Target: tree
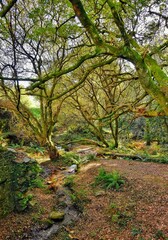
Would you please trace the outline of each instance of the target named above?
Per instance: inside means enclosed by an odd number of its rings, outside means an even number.
[[[48,72],[45,76],[34,79],[35,82],[30,89],[36,88],[50,79],[66,74],[73,71],[80,66],[86,61],[91,58],[101,57],[103,55],[109,56],[110,55],[116,58],[122,58],[133,64],[139,76],[139,82],[148,94],[158,102],[166,115],[168,114],[167,94],[168,86],[167,87],[168,77],[165,71],[161,66],[158,59],[158,55],[168,47],[168,41],[164,39],[163,32],[166,27],[167,29],[167,19],[165,14],[167,10],[167,5],[165,0],[159,1],[136,0],[129,4],[123,1],[107,0],[109,1],[92,1],[89,3],[82,5],[82,1],[78,0],[67,0],[60,4],[56,1],[51,2],[47,1],[47,4],[54,6],[57,11],[60,6],[63,8],[68,10],[68,17],[62,16],[65,21],[63,21],[63,28],[64,32],[67,32],[70,25],[73,26],[74,32],[70,31],[64,37],[71,41],[71,45],[74,49],[80,46],[80,51],[85,44],[85,50],[86,54],[76,58],[76,63],[72,64],[67,64],[64,69],[54,68]],[[77,20],[72,22],[73,14],[69,3],[70,1],[76,15],[80,21],[80,24]],[[44,7],[46,3],[46,1],[39,1],[40,5]],[[81,23],[85,30],[86,31],[81,30]],[[39,12],[43,15],[43,10]]]
[[[31,3],[27,4],[23,2],[23,6],[15,6],[14,11],[9,13],[3,20],[1,24],[3,30],[0,36],[1,44],[1,52],[3,56],[0,62],[1,72],[1,81],[0,88],[4,99],[8,99],[13,106],[14,110],[24,122],[28,125],[39,144],[48,148],[49,154],[51,159],[57,159],[59,154],[54,142],[52,140],[52,136],[63,101],[68,96],[65,96],[57,101],[55,95],[57,95],[61,86],[61,77],[51,79],[50,82],[45,83],[38,89],[26,93],[24,85],[20,83],[18,79],[21,74],[32,75],[42,78],[43,73],[54,63],[60,70],[72,56],[73,54],[67,55],[68,50],[66,48],[66,39],[60,35],[57,42],[57,36],[59,33],[59,27],[56,32],[53,23],[58,20],[58,24],[60,24],[59,19],[60,16],[55,17],[56,12],[51,12],[50,5],[46,9],[44,5],[42,10],[37,2],[33,3],[35,9],[31,10]],[[23,102],[23,95],[33,96],[38,104],[39,110],[39,114],[35,115],[30,107]],[[46,15],[50,18],[50,22],[46,19]],[[49,30],[45,27],[50,23]],[[25,78],[22,80],[29,80]],[[53,41],[54,38],[56,42]]]
[[[55,0],[48,0],[24,1],[20,0],[9,10],[1,20],[1,42],[0,49],[2,57],[0,61],[2,85],[3,88],[8,80],[13,81],[15,89],[14,102],[18,111],[20,106],[20,81],[29,81],[29,85],[26,89],[26,93],[37,97],[45,102],[44,108],[50,105],[53,101],[61,98],[78,90],[89,77],[92,72],[101,67],[110,65],[112,62],[121,60],[125,61],[130,68],[131,74],[134,73],[135,77],[134,81],[143,87],[144,91],[160,104],[160,109],[157,114],[160,115],[164,114],[168,116],[168,83],[166,54],[168,43],[164,35],[164,31],[167,27],[167,0],[156,1],[152,0],[134,0],[129,3],[124,1],[110,0],[92,0],[88,2],[77,0],[65,0],[61,1]],[[79,78],[75,79],[75,73],[82,72],[83,68],[85,70]],[[122,64],[122,72],[128,72],[128,68],[125,68]],[[54,90],[51,95],[52,84],[55,84]],[[56,84],[60,88],[56,90]],[[11,91],[8,87],[6,91]]]
[[[76,111],[77,109],[81,115],[90,127],[91,130],[100,142],[101,141],[107,148],[112,139],[114,147],[118,147],[119,137],[119,133],[121,132],[121,128],[119,131],[119,125],[120,117],[125,114],[130,113],[134,113],[135,109],[143,104],[149,102],[145,98],[146,94],[143,90],[138,84],[135,80],[138,77],[135,77],[134,71],[131,72],[128,66],[124,65],[123,61],[116,61],[110,64],[110,65],[98,68],[90,74],[85,82],[81,88],[71,95],[72,100],[71,103]],[[75,79],[79,78],[83,74],[80,72],[75,75]],[[127,72],[122,72],[123,65],[130,71]],[[106,137],[107,133],[111,133],[111,137],[110,141]],[[87,70],[83,69],[83,73]]]
[[[146,92],[154,98],[160,105],[165,114],[168,115],[168,97],[167,93],[168,87],[168,77],[164,71],[159,65],[154,57],[157,53],[168,46],[168,41],[163,42],[157,46],[156,43],[150,48],[149,45],[140,45],[137,38],[132,36],[129,32],[129,25],[125,24],[126,20],[129,20],[128,17],[130,9],[131,8],[136,11],[140,7],[142,10],[145,6],[151,14],[152,13],[151,9],[158,4],[154,1],[139,1],[134,4],[129,4],[112,0],[107,0],[106,4],[111,12],[112,24],[115,24],[118,28],[120,35],[120,42],[115,44],[109,44],[104,36],[102,36],[100,31],[94,22],[90,19],[83,6],[81,0],[68,0],[70,1],[77,16],[81,23],[88,33],[92,41],[97,48],[97,51],[106,54],[115,56],[117,58],[122,58],[132,63],[135,67],[139,77],[139,81],[142,86]],[[164,19],[163,13],[159,13],[159,18]],[[137,26],[132,24],[132,29],[130,30],[136,29]],[[162,24],[158,23],[159,24],[158,28],[163,26]],[[165,10],[164,0],[162,6]],[[108,36],[113,31],[108,31]],[[103,9],[103,5],[100,0],[100,4]],[[157,12],[154,12],[154,15],[157,15]]]

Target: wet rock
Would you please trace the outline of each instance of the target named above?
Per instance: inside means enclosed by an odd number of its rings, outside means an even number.
[[[11,148],[7,148],[7,150],[12,152],[15,153],[16,153],[16,150],[15,150]]]
[[[49,216],[50,219],[55,221],[59,221],[64,219],[65,212],[64,214],[64,212],[56,211],[52,211]]]
[[[36,237],[30,240],[47,240],[51,239],[52,236],[56,234],[57,234],[58,230],[59,232],[60,226],[58,225],[53,225],[52,227],[46,230],[41,231],[37,236],[36,234]]]
[[[78,220],[79,216],[79,213],[73,206],[71,207],[72,206],[68,207],[65,209],[66,217],[64,219],[63,223],[66,227],[67,226],[73,223]]]
[[[46,230],[52,227],[54,223],[54,221],[53,220],[46,218],[48,219],[43,219],[41,222],[42,225],[44,230]]]
[[[62,198],[60,197],[66,196],[65,189],[61,188],[60,187],[57,191],[57,197]]]

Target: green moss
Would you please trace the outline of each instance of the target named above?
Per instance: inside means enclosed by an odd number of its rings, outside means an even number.
[[[36,161],[30,159],[30,161],[25,163],[26,162],[16,162],[17,154],[11,151],[7,151],[7,150],[1,148],[0,151],[0,217],[2,217],[10,212],[14,210],[18,211],[22,211],[28,207],[28,204],[32,196],[26,194],[30,187],[34,186],[36,182],[36,179],[39,174],[40,170],[40,168]]]

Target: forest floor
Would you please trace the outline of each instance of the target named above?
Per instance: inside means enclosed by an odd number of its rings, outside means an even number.
[[[53,240],[71,240],[69,239],[90,240],[153,240],[157,239],[164,240],[168,240],[168,164],[161,164],[149,162],[143,162],[131,160],[115,159],[109,158],[98,158],[81,166],[73,181],[73,195],[77,196],[82,208],[82,212],[78,221],[71,225],[62,229],[57,236],[49,238]],[[30,190],[35,195],[31,206],[25,213],[12,213],[0,221],[0,240],[7,240],[32,239],[30,236],[32,231],[40,226],[43,226],[49,214],[55,207],[56,202],[57,186],[52,189],[50,184],[50,188],[40,188]],[[110,190],[105,190],[98,186],[93,185],[95,178],[98,174],[100,167],[103,167],[108,173],[114,170],[118,171],[125,180],[125,184],[118,191]],[[57,176],[57,184],[61,185],[63,180],[61,174],[62,170],[60,166],[50,162],[45,162],[44,167],[48,170],[48,175],[45,181],[51,180],[53,174]]]

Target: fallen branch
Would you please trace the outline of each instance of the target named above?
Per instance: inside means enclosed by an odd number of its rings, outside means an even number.
[[[60,145],[63,145],[61,144],[65,145],[69,145],[75,143],[86,143],[95,145],[100,147],[104,147],[103,146],[101,143],[91,139],[80,139],[78,140],[74,140],[67,142],[59,142]]]
[[[108,152],[106,153],[102,153],[102,155],[114,157],[113,158],[123,157],[121,158],[126,158],[134,160],[137,160],[145,162],[149,162],[164,163],[168,163],[168,158],[162,156],[160,157],[150,157],[146,156],[134,155],[127,154],[113,153]]]
[[[110,153],[106,152],[108,153],[103,153],[103,155],[115,157],[115,158],[120,157],[127,158],[135,160],[138,159],[142,161],[143,159],[144,158],[138,155],[132,155],[126,154],[114,153]]]

